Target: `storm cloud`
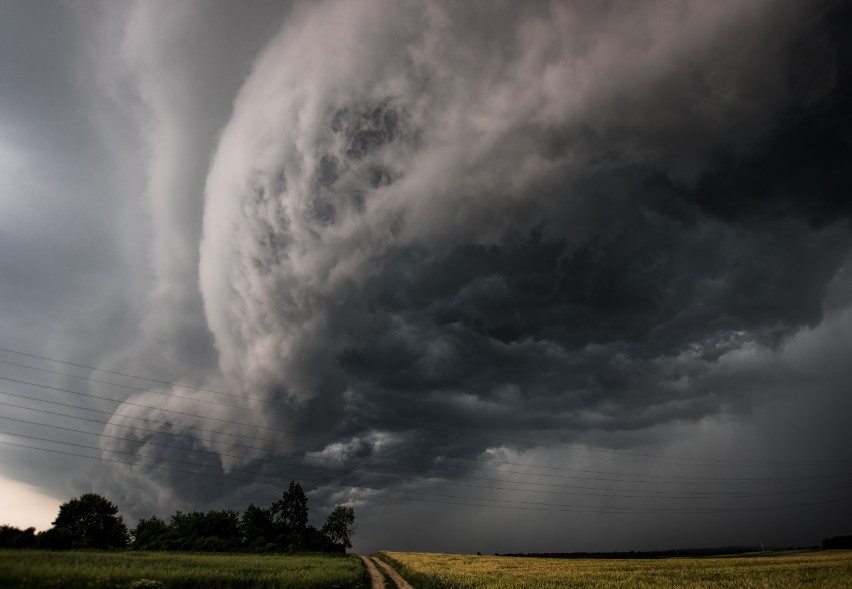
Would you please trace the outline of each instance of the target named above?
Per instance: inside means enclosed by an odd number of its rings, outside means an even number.
[[[246,390],[293,402],[307,402],[347,413],[346,423],[327,422],[328,430],[357,436],[375,427],[370,418],[387,415],[485,433],[536,432],[536,439],[581,439],[585,429],[636,429],[675,419],[698,419],[744,400],[740,389],[720,390],[711,377],[721,358],[750,346],[775,348],[797,330],[820,322],[825,289],[849,250],[848,226],[842,216],[815,224],[805,214],[724,216],[718,200],[744,200],[733,187],[706,197],[715,184],[733,181],[747,189],[768,192],[766,210],[772,210],[772,187],[718,178],[732,173],[724,160],[737,159],[735,173],[748,179],[761,164],[762,146],[785,132],[776,122],[786,111],[831,106],[836,64],[816,69],[795,59],[810,51],[830,60],[832,47],[809,47],[820,20],[814,15],[770,4],[723,5],[615,5],[590,11],[557,4],[526,11],[505,5],[489,8],[371,4],[354,6],[326,5],[301,14],[266,48],[239,97],[208,177],[201,268],[202,293],[225,377]],[[443,436],[429,436],[428,447],[441,449]],[[471,442],[469,451],[484,451],[488,441]]]
[[[219,6],[196,27],[197,6],[184,4],[163,29],[157,8],[141,3],[128,11],[108,10],[103,43],[122,46],[120,73],[142,116],[127,120],[148,150],[135,189],[145,195],[150,226],[139,232],[147,278],[131,301],[142,338],[90,356],[86,364],[129,374],[158,375],[116,408],[99,440],[101,455],[132,463],[98,469],[98,477],[139,516],[167,506],[241,505],[275,496],[283,480],[300,479],[322,509],[347,500],[363,511],[356,548],[499,550],[630,549],[672,543],[754,543],[753,528],[767,529],[773,542],[813,542],[839,512],[848,521],[849,443],[844,435],[852,322],[852,236],[850,225],[849,9],[838,3],[751,2],[474,3],[356,2],[306,3],[278,12],[260,3],[218,50],[215,31],[233,18]],[[571,513],[578,533],[563,538],[556,512]],[[771,516],[783,505],[794,506],[784,529]],[[112,96],[114,120],[100,123],[112,130],[125,119]],[[682,514],[700,512],[703,534]],[[426,527],[416,540],[406,534],[414,524]],[[186,470],[220,476],[214,484]]]

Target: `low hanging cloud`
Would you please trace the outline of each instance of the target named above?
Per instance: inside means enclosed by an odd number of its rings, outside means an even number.
[[[413,476],[463,477],[443,469],[447,456],[493,458],[531,451],[534,445],[575,443],[630,448],[655,431],[729,415],[749,415],[813,363],[797,359],[848,323],[849,290],[842,287],[852,245],[848,222],[848,67],[840,4],[794,5],[778,2],[520,3],[459,4],[367,1],[301,4],[255,61],[221,136],[207,176],[199,267],[205,318],[218,352],[219,370],[207,386],[243,400],[178,389],[137,396],[121,413],[147,417],[168,444],[171,431],[185,434],[185,446],[166,451],[160,446],[102,439],[103,447],[166,457],[185,456],[236,477],[227,485],[190,484],[180,474],[159,476],[163,497],[177,490],[189,503],[225,495],[252,497],[245,477],[291,476],[332,493],[340,482],[382,489],[419,489],[392,478],[392,464],[370,462],[374,478],[363,475],[367,459],[411,451],[425,457]],[[251,449],[224,449],[230,433],[257,434]],[[281,463],[291,459],[333,470],[291,470]],[[200,398],[249,408],[216,406],[199,409]]]

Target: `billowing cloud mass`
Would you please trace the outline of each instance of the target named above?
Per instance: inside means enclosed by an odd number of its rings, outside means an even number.
[[[588,429],[629,430],[677,419],[698,419],[742,400],[743,390],[726,390],[713,380],[719,365],[746,349],[776,346],[794,331],[820,321],[825,290],[849,247],[848,227],[842,217],[821,222],[784,214],[765,220],[729,219],[718,200],[747,200],[734,189],[705,197],[736,168],[748,168],[762,145],[773,141],[782,113],[831,102],[836,64],[815,71],[792,50],[814,35],[814,16],[768,3],[613,6],[588,10],[559,4],[520,8],[369,3],[315,7],[295,18],[264,51],[239,96],[208,176],[200,284],[225,379],[248,393],[345,412],[348,421],[322,420],[322,433],[361,436],[380,428],[370,417],[386,415],[490,433],[534,429],[537,438],[580,439]],[[832,60],[831,47],[806,47],[821,59]],[[473,440],[468,451],[483,451],[490,442]],[[283,413],[282,424],[305,418]],[[429,447],[442,444],[440,436],[428,436]]]
[[[165,31],[152,26],[158,11],[142,4],[122,16],[122,63],[146,115],[138,131],[149,149],[144,187],[151,217],[149,296],[138,305],[145,336],[130,352],[96,362],[117,372],[161,375],[116,410],[99,441],[105,457],[126,451],[135,465],[114,465],[99,475],[139,516],[167,506],[241,505],[273,498],[290,478],[303,481],[320,511],[345,500],[362,509],[357,549],[534,550],[629,549],[683,543],[815,543],[837,517],[850,517],[850,445],[845,432],[852,347],[852,243],[850,224],[849,10],[839,2],[447,3],[377,1],[302,3],[282,17],[282,29],[234,33],[259,55],[254,59],[231,57],[227,82],[219,82],[216,57],[183,53],[196,8],[187,3]],[[127,416],[145,419],[144,428],[127,429]],[[219,476],[216,480],[187,476],[186,470]],[[183,67],[202,73],[188,81]]]

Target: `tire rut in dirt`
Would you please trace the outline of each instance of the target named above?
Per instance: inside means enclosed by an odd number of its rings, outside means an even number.
[[[408,582],[404,580],[394,568],[380,559],[371,556],[370,559],[380,566],[391,578],[399,589],[414,589]]]
[[[386,589],[386,586],[384,578],[380,572],[376,568],[373,562],[367,557],[361,555],[361,559],[367,571],[371,585],[371,589]]]

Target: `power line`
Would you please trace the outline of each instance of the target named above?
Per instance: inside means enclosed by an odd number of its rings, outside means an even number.
[[[263,409],[221,403],[216,401],[189,396],[170,394],[162,391],[92,378],[5,360],[0,360],[0,364],[24,368],[117,387],[165,396],[170,399],[186,399],[206,404],[259,413],[265,413]],[[296,405],[291,403],[248,397],[185,385],[103,370],[72,363],[66,363],[73,366],[84,367],[116,375],[145,380],[156,383],[234,397],[244,401],[251,401],[283,406],[292,410],[321,411],[316,409]],[[396,422],[389,422],[368,417],[362,416],[371,421],[401,425]],[[329,413],[340,416],[347,416],[342,412],[330,412],[322,410],[325,413]],[[579,456],[583,455],[560,453],[557,455]],[[16,382],[37,385],[23,381],[12,381]],[[10,351],[1,347],[0,351]],[[587,447],[586,451],[596,451]],[[464,435],[471,435],[468,433],[458,432]],[[20,353],[31,357],[33,355]],[[426,426],[424,429],[434,429]],[[65,363],[59,360],[52,361]]]
[[[441,500],[421,499],[426,502],[445,502],[444,498],[466,501],[489,501],[498,504],[466,503],[460,505],[488,508],[546,511],[562,511],[588,513],[626,514],[636,514],[665,512],[701,514],[761,511],[804,507],[850,501],[852,497],[847,497],[816,502],[743,508],[668,508],[602,507],[591,505],[581,505],[547,504],[538,502],[516,501],[452,495],[396,489],[394,493],[421,495],[429,497],[441,497]],[[154,465],[147,465],[44,448],[24,445],[0,440],[2,444],[92,459],[125,464],[132,467],[139,466],[146,468],[162,468]],[[61,446],[70,446],[111,453],[129,455],[139,458],[158,458],[148,456],[143,456],[115,450],[106,450],[95,447],[6,432],[0,432],[9,435],[59,444]],[[361,490],[370,492],[371,496],[382,496],[374,493],[372,488],[361,485],[336,483],[335,486]],[[173,459],[159,458],[161,461],[198,466],[193,463]],[[209,473],[164,468],[172,471],[209,476]],[[326,485],[330,482],[314,479],[303,479]],[[257,476],[273,477],[262,473],[248,473]],[[242,479],[256,484],[256,479]],[[214,475],[228,479],[232,476]],[[245,471],[235,471],[243,475]]]
[[[630,473],[622,473],[565,467],[548,467],[562,470],[595,474],[605,474],[617,476],[629,476],[645,478],[673,479],[687,481],[705,480],[711,482],[705,483],[694,483],[684,482],[679,484],[712,484],[716,482],[726,481],[731,484],[761,482],[790,482],[804,480],[813,480],[823,478],[840,478],[852,475],[852,473],[846,473],[813,477],[795,477],[753,478],[733,477],[728,478],[694,477]],[[208,419],[236,425],[248,426],[249,424],[157,407],[127,402],[120,400],[83,393],[66,389],[0,377],[0,379],[9,380],[51,390],[128,405],[203,419]],[[1,394],[42,402],[55,404],[81,410],[94,411],[126,418],[143,419],[139,417],[112,413],[39,399],[4,391],[0,391]],[[336,441],[336,438],[314,434],[303,434],[282,429],[254,426],[263,429],[278,432]],[[275,443],[281,443],[279,441],[201,428],[192,427],[200,431],[235,436]],[[525,473],[514,472],[510,474],[520,474],[526,476],[543,476],[559,478],[577,478],[540,473]],[[537,468],[549,468],[530,465],[519,464],[523,466],[531,466]],[[386,458],[390,460],[404,461],[400,459]],[[667,480],[666,483],[675,484],[672,480]],[[155,421],[155,423],[170,423],[163,421]],[[292,445],[299,446],[296,443],[285,442]],[[456,467],[470,469],[471,467]],[[379,455],[375,458],[384,458]],[[414,461],[405,461],[418,463]]]
[[[12,435],[23,438],[57,444],[64,447],[68,446],[129,456],[136,458],[157,460],[172,463],[211,468],[207,465],[199,465],[190,461],[139,454],[118,450],[107,449],[80,444],[9,432],[0,431],[0,434]],[[513,504],[530,505],[539,507],[549,505],[541,502],[493,499],[478,497],[463,496],[440,493],[396,489],[394,492],[408,494],[434,496],[443,498],[478,501],[487,501],[502,504]],[[322,484],[332,484],[330,481],[300,477],[301,480]],[[598,507],[585,505],[577,506],[557,504],[557,507],[570,507],[595,508]],[[620,511],[633,508],[609,507],[607,509]],[[356,488],[367,489],[373,489],[363,485],[348,485]],[[273,476],[263,473],[247,473],[257,476]],[[233,470],[239,474],[246,474],[245,471]],[[661,508],[645,508],[655,511]]]
[[[720,496],[745,499],[756,497],[790,495],[833,492],[848,489],[850,485],[845,485],[815,489],[807,489],[761,492],[746,491],[722,492],[699,492],[674,495],[674,491],[639,490],[565,485],[560,486],[537,482],[519,481],[511,481],[466,475],[466,478],[505,484],[506,483],[533,486],[538,488],[523,488],[499,487],[451,481],[438,481],[420,478],[409,478],[385,473],[360,470],[345,470],[285,462],[263,458],[249,458],[255,463],[303,469],[310,469],[342,475],[347,474],[423,484],[433,484],[510,492],[530,492],[554,495],[573,495],[586,496],[591,493],[566,491],[565,489],[573,488],[599,492],[596,496],[625,499],[668,499],[672,500],[711,499]],[[429,502],[449,503],[487,508],[532,509],[542,511],[577,511],[597,513],[649,513],[663,511],[683,513],[716,513],[738,511],[760,511],[764,509],[775,509],[801,507],[835,502],[844,500],[809,503],[781,506],[766,506],[759,508],[703,508],[697,509],[675,508],[644,508],[633,506],[614,506],[601,509],[599,506],[585,505],[552,504],[543,502],[502,500],[432,492],[422,492],[399,489],[390,492],[430,497]],[[195,414],[106,397],[0,376],[0,380],[51,390],[152,410],[158,410],[174,414],[232,424],[232,425],[318,439],[338,441],[338,438],[257,425],[250,423]],[[168,399],[179,399],[220,406],[229,409],[263,412],[265,410],[218,402],[193,396],[166,393],[109,381],[75,375],[28,365],[0,360],[1,363],[26,369],[40,371],[116,387],[152,393],[164,396]],[[706,466],[771,464],[778,465],[833,463],[838,461],[821,460],[807,461],[766,461],[728,460],[676,457],[630,452],[589,449],[585,452],[602,452],[615,455],[706,463],[711,462]],[[242,401],[266,403],[285,406],[292,409],[310,411],[346,416],[346,413],[325,411],[297,405],[256,398],[244,398],[237,395],[195,387],[191,387],[128,374],[102,371],[129,378],[137,378],[148,381],[238,398]],[[722,479],[709,477],[685,477],[658,475],[645,475],[633,473],[623,473],[554,467],[543,467],[518,463],[504,463],[531,468],[586,472],[596,474],[607,474],[623,477],[650,477],[665,479],[707,480],[707,483],[685,482],[680,484],[717,484]],[[19,434],[10,434],[54,444],[59,444],[115,454],[122,454],[142,459],[164,460],[171,463],[198,466],[192,462],[99,448]],[[789,482],[793,480],[813,480],[819,478],[838,478],[852,475],[852,472],[825,477],[810,477],[761,479],[726,479],[734,482],[723,484],[751,484],[769,481],[776,482]],[[101,435],[102,437],[134,443],[143,443],[138,440],[103,433],[101,434],[46,424],[8,418],[12,420],[87,435]],[[534,443],[528,441],[455,431],[451,429],[412,425],[421,429],[446,432],[473,437],[501,440],[525,444]],[[306,479],[324,485],[332,484],[360,493],[367,493],[373,496],[378,496],[370,486],[358,485],[344,485],[316,479]],[[269,474],[235,470],[235,474],[248,474],[254,478],[239,479],[232,475],[220,476],[227,480],[242,480],[246,482],[257,483],[257,477],[272,477]],[[191,450],[220,458],[246,459],[245,456],[205,450]],[[111,424],[119,427],[123,427],[164,435],[171,435],[171,432],[164,432],[120,424]],[[211,430],[205,430],[212,433],[244,437],[257,441],[261,438]],[[148,445],[185,450],[184,447],[147,441]],[[405,461],[384,456],[369,456],[360,466],[372,459]],[[367,417],[370,421],[401,426],[405,423],[381,420]],[[158,470],[166,470],[209,476],[209,474],[183,470],[158,468]],[[508,473],[528,476],[557,476],[538,473],[527,473],[512,472]],[[134,416],[103,412],[102,413],[128,419],[143,419]],[[251,448],[250,446],[215,440],[216,444],[236,446]],[[107,461],[125,464],[133,468],[139,466],[133,462],[128,462],[106,459]],[[669,481],[656,481],[634,480],[638,484],[647,484],[651,482],[675,484]],[[385,495],[388,498],[418,501],[423,499]],[[93,460],[101,458],[65,452],[67,454]],[[18,444],[17,446],[50,452],[55,451],[45,448],[36,448]],[[441,467],[474,469],[469,467],[442,464]],[[561,489],[561,492],[543,490],[544,486]],[[553,445],[560,448],[577,449],[576,447],[564,445]],[[68,405],[78,410],[87,411],[91,409]],[[65,363],[70,365],[98,370],[97,368]],[[339,455],[357,453],[342,451],[337,451]],[[51,402],[21,396],[37,402]],[[476,460],[467,457],[453,458],[449,459]],[[379,448],[382,446],[374,443],[370,447]],[[489,502],[484,505],[469,502]],[[75,416],[66,416],[71,418],[88,419]],[[437,463],[431,462],[430,467],[436,467]],[[295,447],[299,444],[287,442]],[[488,460],[480,460],[486,463],[493,462]],[[204,431],[202,427],[193,429]],[[644,495],[625,493],[644,493]],[[0,351],[9,351],[1,347]],[[200,468],[209,468],[203,464]],[[149,468],[148,464],[141,467]],[[158,423],[172,423],[165,421]],[[25,409],[38,410],[34,408]]]
[[[553,478],[644,484],[716,485],[731,485],[782,483],[842,478],[846,476],[852,476],[852,473],[811,477],[798,477],[790,479],[763,478],[749,479],[735,479],[730,482],[724,479],[714,479],[702,482],[659,480],[632,480],[626,481],[622,479],[597,477],[582,477],[574,475],[554,475],[543,473],[531,473],[497,470],[498,473]],[[157,434],[199,440],[194,436],[157,430],[99,420],[16,404],[0,402],[0,405],[74,419]],[[414,461],[373,455],[369,458],[425,465],[431,467],[456,468],[486,472],[491,472],[495,469],[449,465],[443,463],[437,464],[420,461]],[[567,486],[537,482],[519,481],[508,479],[496,479],[475,476],[466,472],[461,474],[457,473],[446,473],[450,476],[462,476],[473,479],[491,481],[495,480],[517,484],[531,484],[556,488],[562,488]],[[3,394],[29,400],[113,416],[112,412],[77,407],[77,406],[0,391]],[[224,432],[187,425],[187,429],[250,439],[256,439],[249,436]],[[217,440],[214,443],[265,451],[267,448]],[[168,424],[171,422],[151,420],[139,417],[120,414],[116,416],[152,423]],[[337,450],[331,452],[339,455],[348,454],[359,455],[353,451]],[[266,438],[257,438],[256,441],[265,441],[280,445],[282,442]],[[307,447],[289,442],[283,444]],[[651,477],[663,477],[666,475],[645,475]],[[631,473],[623,474],[633,476],[642,476]],[[618,476],[623,473],[610,473]],[[345,462],[341,458],[336,461]],[[328,460],[324,455],[323,459]]]
[[[755,480],[748,478],[731,478],[707,477],[686,477],[674,475],[650,475],[631,473],[616,473],[586,469],[540,465],[474,457],[456,456],[437,456],[433,453],[413,450],[402,450],[402,454],[427,456],[432,459],[439,458],[448,458],[452,460],[463,460],[484,463],[491,465],[496,464],[555,471],[566,471],[602,474],[616,474],[620,476],[650,477],[684,479],[721,480]],[[139,404],[117,399],[56,387],[0,376],[0,379],[36,387],[63,392],[80,396],[140,407],[197,417],[203,419],[209,419],[205,416],[184,413],[162,408]],[[338,438],[305,433],[275,428],[265,428],[274,431],[299,436],[306,436],[325,440],[338,441]],[[433,461],[428,463],[397,458],[374,455],[373,458],[423,464],[438,465]],[[483,470],[469,465],[455,465],[443,464],[444,467]],[[543,476],[549,476],[543,473],[525,473],[513,471],[508,471],[512,474]],[[308,448],[316,452],[314,447],[294,442],[285,442],[297,447]],[[384,448],[382,444],[373,442],[364,446],[372,448]],[[223,421],[239,425],[250,425],[246,423],[219,419]],[[228,435],[261,439],[249,436],[227,432]],[[176,398],[194,400],[190,397],[165,396],[170,399]],[[774,478],[763,480],[782,481],[787,479]],[[24,396],[16,395],[8,392],[4,394],[29,398]],[[136,417],[116,414],[123,417],[132,418]],[[69,405],[67,406],[78,408],[75,406]]]
[[[581,489],[587,491],[605,491],[609,494],[596,496],[624,498],[652,498],[682,500],[711,499],[720,496],[736,498],[758,497],[812,493],[822,493],[832,491],[850,489],[852,485],[844,485],[815,489],[806,489],[775,491],[739,491],[689,492],[676,495],[669,491],[608,488],[567,485],[560,486],[526,482],[518,483],[539,486],[552,486],[561,490],[555,491],[509,487],[502,487],[453,481],[404,477],[387,473],[345,469],[336,469],[308,464],[297,464],[261,458],[251,458],[254,462],[276,465],[346,474],[353,474],[409,482],[495,490],[540,493],[554,495],[573,495],[588,496],[594,493],[578,492],[570,489]],[[3,416],[0,419],[93,436],[109,438],[136,444],[183,450],[194,453],[201,453],[215,456],[245,460],[246,456],[225,453],[209,450],[191,449],[181,446],[94,432]],[[477,477],[466,477],[501,483],[511,482],[500,479]],[[171,435],[167,432],[159,432],[142,428],[134,428],[151,433]],[[645,493],[645,495],[629,494],[618,494],[624,491],[631,493]]]
[[[160,465],[147,465],[107,458],[69,452],[21,444],[0,440],[0,444],[69,456],[73,456],[96,461],[128,465],[135,468],[143,468],[151,470],[158,470],[207,477],[258,484],[255,478],[249,479],[210,473],[205,473],[171,468]],[[369,497],[388,498],[409,501],[413,501],[477,507],[477,505],[463,503],[434,500],[430,501],[416,498],[400,497],[370,492]],[[350,491],[360,492],[360,489],[351,487]],[[498,506],[482,506],[488,507],[505,508]],[[262,482],[260,484],[273,484]],[[520,507],[516,509],[526,509]]]
[[[161,391],[77,375],[5,360],[0,360],[0,364],[24,368],[33,370],[121,388],[160,395],[170,399],[184,399],[201,403],[264,414],[266,410],[255,408],[221,403],[207,399],[189,396],[173,395]],[[707,464],[703,466],[724,467],[733,465],[738,466],[754,466],[751,462],[735,463],[726,463]],[[788,461],[783,464],[833,463],[837,461]],[[578,454],[543,452],[560,456],[570,456],[582,458],[589,458],[583,454]],[[282,404],[274,401],[265,401],[253,398],[245,398],[238,395],[227,394],[243,400],[260,401],[267,403]],[[36,386],[43,386],[38,384],[25,381],[21,381],[0,377],[0,379]],[[481,460],[474,457],[449,457],[458,460],[468,460],[477,461]],[[632,463],[636,463],[636,458],[615,457],[610,460],[628,460]],[[502,462],[502,464],[527,466],[522,463]],[[538,468],[558,469],[558,467],[534,466]],[[682,462],[669,462],[664,464],[677,465],[682,464]],[[780,464],[781,463],[768,462],[764,465]],[[291,409],[291,404],[283,404]],[[422,452],[413,452],[417,454],[427,454]],[[6,351],[1,347],[0,351]],[[428,454],[430,458],[434,454]],[[661,463],[657,460],[652,462]],[[208,389],[197,389],[204,391]],[[217,393],[224,395],[228,393]],[[485,461],[491,463],[496,461]],[[594,451],[592,448],[587,451]]]
[[[50,390],[112,402],[135,407],[165,411],[179,415],[211,420],[255,429],[259,429],[281,433],[321,439],[327,439],[327,437],[319,435],[263,426],[255,424],[235,421],[221,418],[205,416],[141,404],[119,399],[115,399],[86,393],[82,393],[68,389],[46,385],[0,376],[0,380],[33,386]]]
[[[276,405],[293,409],[346,417],[349,416],[344,412],[313,408],[298,404],[251,397],[246,397],[202,387],[198,387],[116,371],[112,371],[83,364],[75,363],[26,352],[0,347],[0,351],[18,355],[119,376],[141,380],[158,384],[237,398],[244,401],[251,401]],[[550,443],[548,447],[603,453],[619,456],[626,456],[697,462],[728,464],[791,464],[823,462],[840,462],[838,461],[785,461],[765,460],[757,461],[701,458],[672,456],[607,449],[596,449],[571,445]],[[462,436],[528,445],[539,446],[539,442],[460,431],[451,429],[397,421],[384,420],[367,416],[360,416],[374,422],[452,434]],[[63,373],[67,376],[76,376]]]

